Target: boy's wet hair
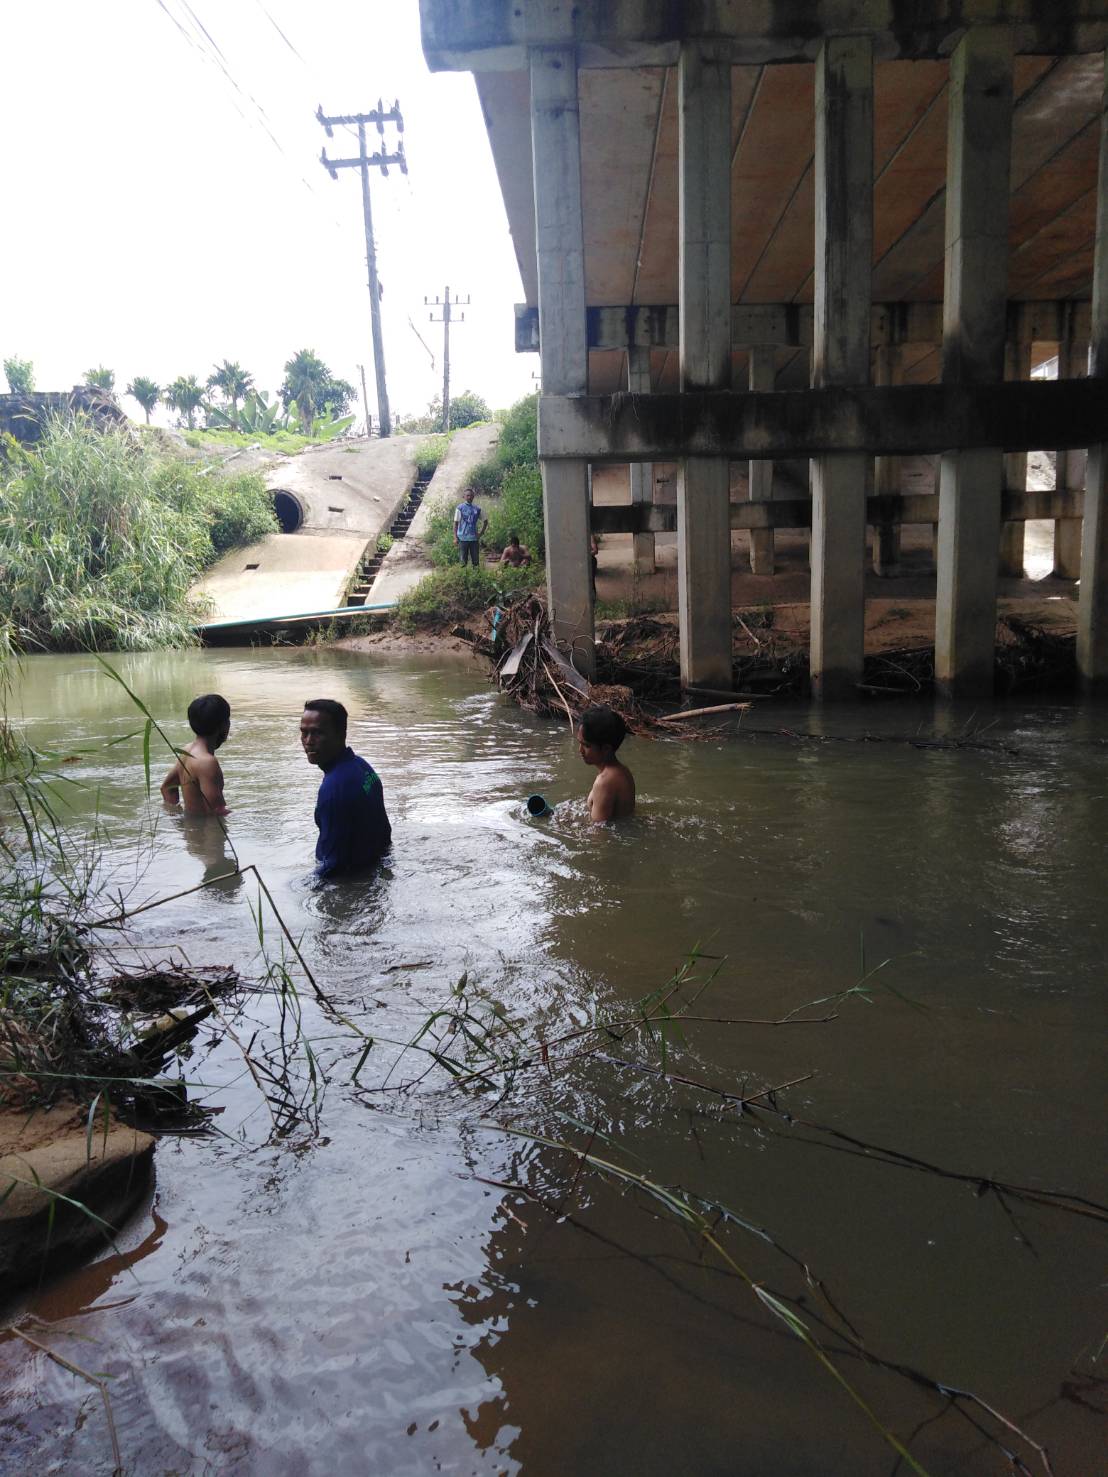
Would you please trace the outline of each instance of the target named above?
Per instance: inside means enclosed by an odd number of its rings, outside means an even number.
[[[581,733],[587,743],[604,746],[609,746],[614,750],[618,749],[628,731],[622,716],[606,705],[594,705],[586,709],[581,715],[580,724]]]
[[[230,719],[231,713],[229,705],[222,696],[214,693],[199,696],[190,703],[187,712],[189,725],[198,737],[210,737],[219,731]]]
[[[518,545],[520,542],[519,535],[514,532],[509,533],[507,541],[509,545]]]
[[[317,712],[324,716],[332,728],[340,737],[345,738],[347,730],[348,716],[347,711],[341,703],[335,700],[325,698],[306,701],[303,710]]]

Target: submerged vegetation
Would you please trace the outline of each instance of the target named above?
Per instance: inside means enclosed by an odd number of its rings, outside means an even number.
[[[198,574],[227,549],[277,530],[270,499],[261,477],[249,473],[220,479],[199,465],[164,456],[123,429],[98,430],[84,419],[52,422],[33,450],[10,446],[0,474],[0,627],[14,648],[28,650],[141,650],[190,641],[198,610],[188,590]]]

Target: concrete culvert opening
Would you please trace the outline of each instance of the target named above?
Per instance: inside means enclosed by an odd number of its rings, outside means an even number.
[[[293,495],[284,491],[276,491],[273,495],[273,505],[282,533],[294,533],[302,526],[304,515],[303,507]]]

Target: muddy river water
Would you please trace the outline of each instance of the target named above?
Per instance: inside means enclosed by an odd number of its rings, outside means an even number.
[[[216,689],[234,709],[224,760],[233,849],[259,869],[333,1008],[321,1008],[298,976],[318,1089],[313,1096],[302,1045],[289,1066],[317,1120],[278,1140],[236,1045],[201,1037],[183,1071],[218,1114],[219,1136],[161,1140],[152,1199],[103,1257],[6,1310],[46,1320],[46,1342],[107,1375],[128,1474],[672,1473],[884,1477],[911,1471],[762,1295],[788,1297],[846,1377],[930,1474],[1010,1472],[993,1431],[1038,1474],[1042,1457],[976,1405],[953,1409],[911,1371],[977,1395],[1046,1446],[1057,1477],[1106,1471],[1105,1224],[992,1190],[982,1177],[1104,1200],[1108,717],[1045,705],[947,715],[901,706],[828,714],[776,708],[701,742],[628,740],[640,814],[616,832],[591,832],[581,804],[590,777],[565,729],[513,708],[471,667],[304,649],[120,657],[119,669],[178,743],[189,698]],[[77,818],[100,812],[112,880],[133,906],[219,875],[230,855],[218,826],[188,827],[145,797],[140,740],[133,706],[90,657],[31,660],[13,704],[36,743],[70,755]],[[482,1091],[455,1087],[430,1058],[396,1052],[457,986],[549,1039],[597,1018],[623,1020],[697,948],[723,961],[693,1010],[699,1017],[769,1021],[870,978],[866,989],[779,1026],[696,1021],[663,1037],[622,1027]],[[381,771],[395,837],[391,862],[375,880],[312,887],[314,771],[301,756],[295,729],[304,698],[338,697],[352,712],[351,743]],[[70,1375],[11,1339],[0,1341],[0,1470],[107,1474],[112,1462],[99,1400]],[[258,887],[249,877],[221,882],[137,917],[136,947],[259,972]],[[504,1129],[577,1144],[652,1182],[689,1190],[750,1287],[657,1194],[586,1170],[567,1152]],[[744,1095],[781,1083],[776,1114],[742,1112],[675,1075]],[[271,992],[251,998],[237,1034],[272,1043],[279,1015]],[[982,747],[937,748],[856,740],[864,735],[981,735]],[[970,1178],[949,1178],[873,1158],[852,1141],[881,1144]],[[816,1277],[872,1353],[902,1372],[863,1360],[817,1290]],[[534,790],[557,805],[553,818],[529,821],[521,803]],[[278,930],[264,909],[263,949],[279,954]]]

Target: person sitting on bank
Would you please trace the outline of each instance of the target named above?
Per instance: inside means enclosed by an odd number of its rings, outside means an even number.
[[[529,566],[532,561],[532,557],[527,547],[521,545],[518,534],[513,532],[509,534],[508,542],[503,551],[499,562],[514,568]]]
[[[474,502],[474,491],[470,489],[465,492],[463,501],[457,505],[454,514],[454,537],[456,546],[460,549],[463,568],[469,560],[475,568],[479,567],[479,555],[480,539],[488,528],[488,518],[482,519],[482,511]]]
[[[604,824],[631,816],[635,811],[636,789],[632,773],[615,755],[627,732],[626,724],[620,715],[607,706],[589,706],[582,715],[576,734],[582,761],[598,768],[598,773],[588,796],[590,816],[594,824]]]
[[[197,737],[180,751],[177,759],[163,780],[160,788],[164,803],[171,809],[181,803],[186,814],[223,816],[230,813],[225,803],[223,774],[215,753],[228,738],[230,727],[230,706],[218,693],[197,696],[190,704],[187,711],[188,723]]]
[[[326,878],[372,867],[384,856],[391,843],[391,826],[386,813],[381,782],[373,768],[346,745],[348,713],[342,704],[329,698],[306,701],[300,723],[300,739],[307,759],[324,771],[315,809],[315,821],[320,831],[315,851],[317,876]]]

